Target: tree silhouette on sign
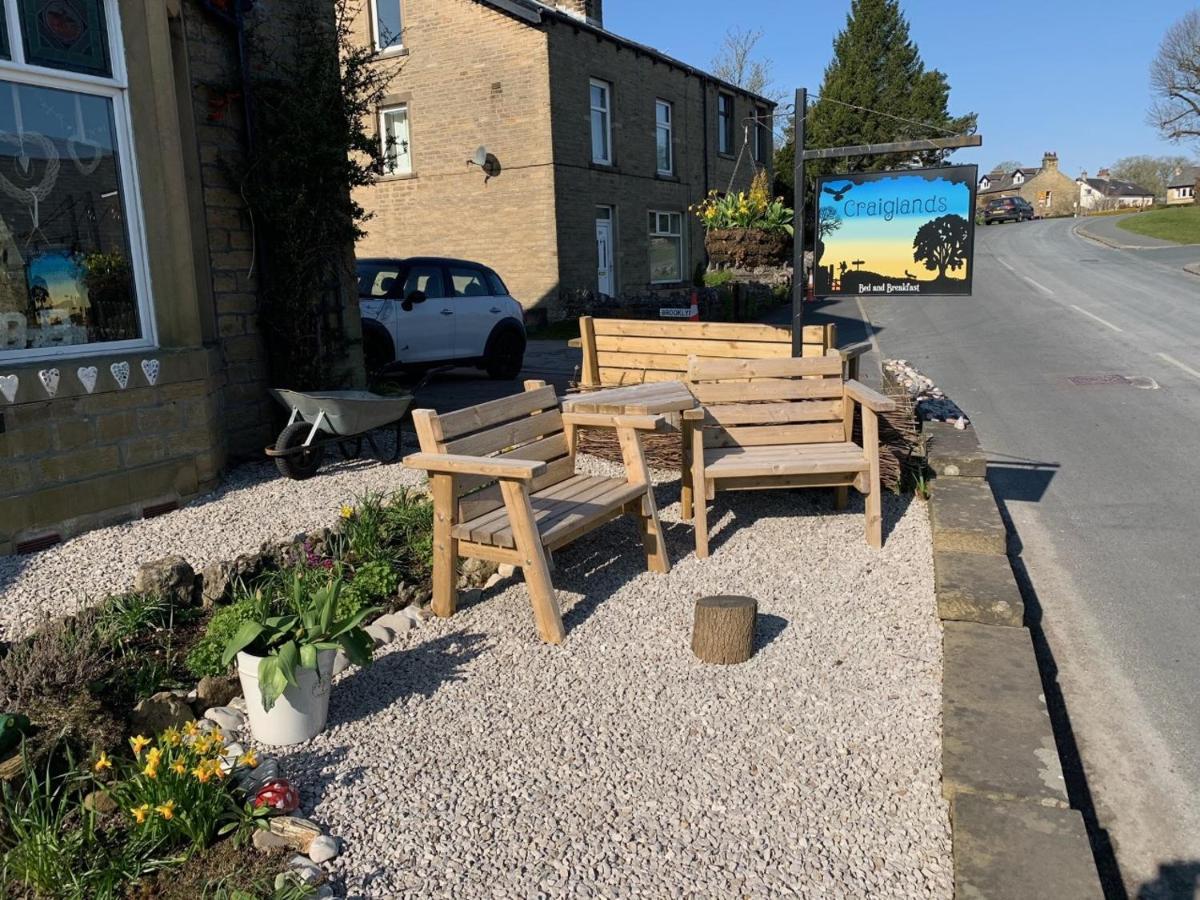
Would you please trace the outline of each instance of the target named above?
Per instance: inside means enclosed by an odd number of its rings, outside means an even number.
[[[940,217],[930,221],[921,226],[914,239],[914,261],[923,262],[927,270],[938,269],[938,279],[944,278],[948,269],[957,270],[965,265],[969,232],[968,222],[961,216],[954,214]]]

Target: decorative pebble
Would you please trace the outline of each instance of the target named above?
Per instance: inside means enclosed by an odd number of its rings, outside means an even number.
[[[328,835],[321,835],[313,839],[309,847],[308,856],[315,863],[321,863],[331,860],[339,854],[339,843],[337,839]]]
[[[223,707],[213,707],[205,711],[204,718],[215,723],[219,727],[228,735],[241,731],[245,725],[245,716],[240,711],[228,706]]]
[[[384,615],[375,620],[373,624],[381,626],[393,632],[393,640],[399,635],[412,629],[416,625],[411,617],[405,615],[401,612]]]
[[[376,648],[389,644],[394,640],[395,635],[392,630],[376,623],[366,626],[365,631],[372,639]]]

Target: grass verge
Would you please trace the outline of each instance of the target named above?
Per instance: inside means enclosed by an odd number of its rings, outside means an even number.
[[[1141,235],[1171,241],[1182,244],[1200,244],[1200,205],[1158,209],[1146,212],[1124,219],[1117,223],[1124,230]]]

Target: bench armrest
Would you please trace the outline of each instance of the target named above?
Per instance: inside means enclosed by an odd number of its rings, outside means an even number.
[[[571,348],[582,348],[583,345],[582,338],[572,338],[567,341],[567,346]]]
[[[474,475],[505,480],[531,481],[546,471],[547,464],[541,461],[512,458],[490,458],[465,455],[417,453],[404,457],[404,463],[407,467],[425,470],[432,473],[458,475]]]
[[[847,380],[844,385],[845,395],[859,403],[864,407],[877,413],[894,411],[896,407],[895,401],[877,392],[854,380]]]
[[[837,350],[838,355],[845,361],[856,359],[860,357],[872,349],[871,342],[860,342]]]
[[[578,413],[568,412],[561,415],[564,424],[586,427],[598,427],[631,428],[641,431],[652,431],[656,432],[668,430],[668,423],[666,417],[662,415],[628,415],[597,413]]]
[[[700,407],[684,410],[682,413],[682,419],[686,421],[703,421],[706,417],[707,413],[705,409]]]

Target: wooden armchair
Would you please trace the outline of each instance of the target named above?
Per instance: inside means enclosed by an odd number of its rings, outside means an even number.
[[[457,607],[458,558],[479,558],[522,567],[540,636],[549,643],[560,643],[565,635],[561,614],[552,584],[547,554],[626,512],[640,520],[648,569],[666,574],[670,566],[638,432],[658,430],[664,423],[663,417],[560,413],[554,389],[539,381],[529,381],[521,394],[440,415],[429,409],[414,410],[413,419],[422,452],[405,458],[404,464],[430,473],[434,510],[433,607],[437,616],[450,617]],[[577,474],[575,470],[575,431],[578,426],[615,428],[627,470],[625,479]]]
[[[683,498],[683,516],[695,519],[697,556],[708,556],[706,501],[713,498],[716,490],[812,487],[836,487],[838,509],[845,506],[847,488],[853,486],[866,497],[866,536],[871,547],[882,547],[882,530],[877,413],[895,409],[892,400],[843,375],[843,360],[834,354],[823,357],[765,360],[709,359],[691,358],[688,375],[689,386],[702,408],[684,412],[684,429],[691,462],[692,496]],[[862,405],[862,446],[852,441],[855,404]]]

